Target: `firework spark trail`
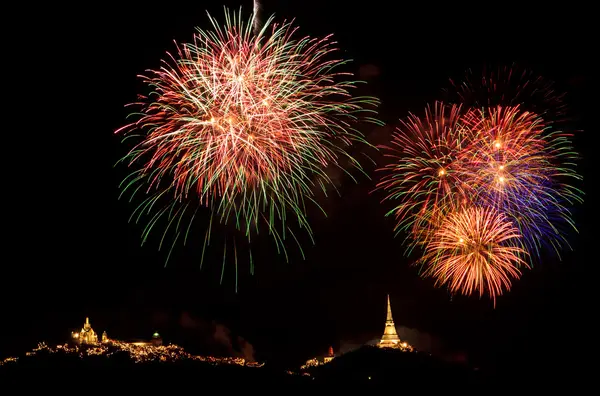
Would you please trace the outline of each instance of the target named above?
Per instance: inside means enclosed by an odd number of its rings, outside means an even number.
[[[428,243],[420,263],[424,265],[424,276],[435,277],[437,285],[446,285],[452,293],[468,294],[479,293],[480,297],[486,292],[493,300],[511,288],[512,280],[521,277],[520,267],[529,267],[523,257],[527,254],[517,242],[521,235],[518,229],[501,213],[492,208],[470,207],[449,214]]]
[[[283,242],[288,234],[298,241],[289,224],[288,211],[301,228],[311,233],[305,213],[307,203],[314,202],[313,189],[331,184],[326,172],[328,166],[337,166],[343,157],[360,169],[360,164],[346,152],[346,147],[357,142],[365,143],[360,133],[351,126],[363,118],[375,122],[368,114],[375,112],[366,108],[379,104],[375,98],[353,98],[350,92],[358,83],[346,80],[350,73],[336,72],[346,61],[333,59],[336,48],[330,36],[320,39],[307,37],[295,39],[297,28],[290,23],[272,24],[272,16],[257,33],[253,32],[256,14],[248,22],[239,14],[226,11],[224,27],[209,15],[213,31],[198,29],[193,42],[177,46],[176,56],[169,56],[160,69],[149,71],[142,79],[154,92],[136,105],[142,107],[137,120],[116,132],[141,133],[141,140],[123,160],[139,167],[122,184],[123,192],[144,193],[148,196],[132,215],[138,222],[143,215],[153,214],[143,233],[143,242],[162,217],[169,219],[163,237],[171,227],[187,242],[190,225],[182,227],[183,219],[191,213],[193,221],[199,206],[207,207],[220,222],[233,224],[249,240],[252,231],[257,231],[260,224],[265,224],[280,250],[285,252]],[[210,243],[211,221],[205,239],[205,247]],[[159,208],[165,199],[169,203]]]
[[[253,3],[253,20],[254,32],[255,34],[259,34],[261,25],[260,20],[261,11],[262,7],[260,1],[258,0],[254,0]]]

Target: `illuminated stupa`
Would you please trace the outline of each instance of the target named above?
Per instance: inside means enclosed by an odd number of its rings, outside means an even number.
[[[378,345],[381,348],[396,348],[404,350],[412,350],[412,347],[406,342],[401,341],[401,340],[397,333],[393,319],[392,314],[390,300],[388,293],[387,300],[387,315],[385,324],[384,333]]]

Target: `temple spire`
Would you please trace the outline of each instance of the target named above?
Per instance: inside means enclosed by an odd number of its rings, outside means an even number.
[[[393,320],[390,301],[389,293],[387,296],[387,311],[386,322],[391,322],[393,326]]]

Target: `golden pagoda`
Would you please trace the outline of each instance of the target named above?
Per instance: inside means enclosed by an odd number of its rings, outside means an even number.
[[[401,341],[397,333],[393,319],[392,314],[390,300],[388,293],[387,300],[387,313],[384,331],[383,335],[378,345],[381,348],[396,348],[404,350],[411,350],[412,352],[412,347],[406,342]]]
[[[98,337],[92,328],[89,322],[89,317],[86,317],[86,321],[82,330],[78,333],[72,333],[72,336],[75,341],[80,344],[98,344]]]

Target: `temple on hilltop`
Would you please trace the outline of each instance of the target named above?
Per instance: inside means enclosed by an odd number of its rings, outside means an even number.
[[[84,325],[80,332],[72,332],[72,339],[79,344],[98,344],[98,335],[94,331],[91,326],[89,321],[89,317],[87,317]]]
[[[387,300],[387,314],[384,331],[383,335],[378,345],[381,348],[393,348],[400,349],[406,351],[411,351],[414,349],[407,342],[403,342],[399,337],[396,330],[392,315],[390,299],[388,293]]]
[[[305,364],[301,366],[301,369],[304,370],[313,367],[319,366],[331,362],[335,357],[334,351],[332,346],[330,346],[326,355],[318,357],[313,358],[306,361]]]
[[[327,355],[323,357],[323,363],[328,363],[334,359],[335,357],[334,351],[332,346],[330,346],[328,350],[328,351]]]

